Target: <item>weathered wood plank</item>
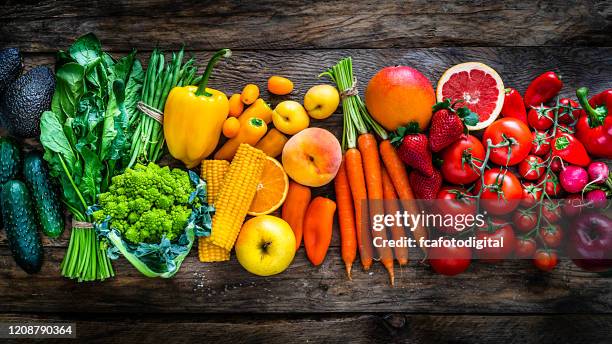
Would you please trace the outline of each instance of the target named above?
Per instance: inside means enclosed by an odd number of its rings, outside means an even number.
[[[8,314],[0,316],[1,322],[15,322],[64,321],[77,323],[77,342],[90,343],[119,343],[154,342],[162,338],[171,338],[175,342],[198,342],[205,338],[207,342],[220,343],[260,343],[279,344],[299,342],[328,343],[372,343],[385,342],[436,343],[447,342],[450,338],[459,343],[503,343],[507,342],[534,343],[608,343],[612,333],[612,315],[533,315],[529,316],[435,315],[390,314],[374,315],[270,316],[212,316],[200,315],[187,317],[178,315],[166,316],[93,315],[89,314],[71,315],[30,315]]]
[[[37,1],[10,1],[0,5],[0,17],[4,18],[0,30],[0,46],[15,44],[27,51],[52,51],[59,47],[66,46],[78,35],[91,31],[96,32],[112,50],[151,49],[153,44],[171,48],[182,41],[197,50],[227,47],[239,49],[352,48],[429,47],[447,45],[497,46],[582,45],[606,46],[612,44],[612,3],[603,0],[583,1],[523,1],[517,2],[485,1],[424,1],[420,0],[379,2],[361,1],[249,1],[224,0],[205,5],[200,2],[159,0],[153,1],[134,0],[90,3],[64,0],[51,2]]]
[[[146,279],[124,259],[114,262],[116,277],[102,283],[79,284],[59,277],[59,266],[65,249],[46,248],[43,268],[40,274],[29,276],[16,266],[7,248],[0,246],[0,312],[89,312],[112,313],[116,312],[161,313],[302,313],[337,312],[480,313],[612,313],[612,279],[582,271],[566,260],[552,273],[541,273],[528,262],[508,262],[496,265],[474,264],[467,273],[451,278],[432,273],[428,268],[415,261],[405,268],[396,267],[396,288],[389,287],[387,274],[379,263],[369,272],[364,272],[356,266],[352,282],[346,279],[343,263],[337,248],[330,250],[325,262],[320,267],[313,267],[305,257],[304,251],[300,250],[290,268],[279,276],[259,277],[246,272],[233,257],[230,262],[215,264],[203,264],[198,262],[194,251],[186,260],[178,274],[171,280]]]

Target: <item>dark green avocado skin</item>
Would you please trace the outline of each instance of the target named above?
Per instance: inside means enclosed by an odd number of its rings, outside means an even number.
[[[40,66],[32,69],[10,84],[0,100],[0,113],[3,117],[3,123],[13,135],[22,138],[33,138],[40,136],[40,118],[43,112],[50,109],[52,97],[55,89],[55,79],[52,71],[48,67]]]
[[[19,76],[21,72],[23,67],[22,58],[18,48],[8,48],[0,50],[0,96],[6,88]]]

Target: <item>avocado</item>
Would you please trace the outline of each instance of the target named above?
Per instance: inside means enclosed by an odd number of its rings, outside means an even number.
[[[9,131],[14,135],[21,138],[31,138],[40,136],[40,118],[43,112],[50,109],[52,98],[55,88],[55,79],[52,71],[48,67],[40,66],[32,69],[10,84],[0,100],[0,113],[3,117],[3,121]]]
[[[18,48],[7,48],[0,51],[0,96],[8,86],[10,84],[19,76],[21,72],[23,67],[22,58]]]

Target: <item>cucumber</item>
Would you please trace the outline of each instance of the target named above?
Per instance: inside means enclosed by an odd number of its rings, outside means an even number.
[[[19,149],[15,143],[11,140],[7,138],[0,137],[0,185],[10,180],[15,178],[19,172],[20,160]]]
[[[10,180],[3,185],[0,194],[0,202],[2,206],[3,223],[6,232],[9,245],[16,263],[25,271],[31,274],[40,271],[42,265],[43,255],[43,250],[41,241],[35,219],[35,215],[32,202],[27,187],[23,182],[15,180]]]
[[[43,159],[41,154],[37,152],[31,152],[24,157],[23,166],[23,172],[24,180],[30,192],[34,206],[35,212],[38,218],[43,233],[52,238],[60,237],[64,229],[64,220],[60,202],[54,186],[51,182],[47,166]]]

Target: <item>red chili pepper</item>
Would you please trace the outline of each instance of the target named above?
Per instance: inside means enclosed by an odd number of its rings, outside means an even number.
[[[580,87],[576,92],[578,99],[583,110],[579,119],[576,125],[576,136],[584,145],[589,154],[596,157],[612,159],[612,115],[609,114],[612,112],[612,89],[606,90],[594,96],[587,102],[588,89],[584,87]]]
[[[583,144],[571,134],[563,133],[553,139],[552,145],[552,152],[553,156],[558,156],[565,161],[572,164],[584,167],[588,166],[590,164],[591,160]]]
[[[516,118],[522,121],[527,124],[527,115],[523,99],[520,93],[516,89],[512,88],[505,88],[505,94],[504,103],[500,113],[504,117],[509,117]]]
[[[528,108],[541,105],[549,101],[559,93],[563,85],[562,81],[556,73],[550,71],[544,73],[533,80],[528,87],[525,93],[524,100],[526,107]]]

